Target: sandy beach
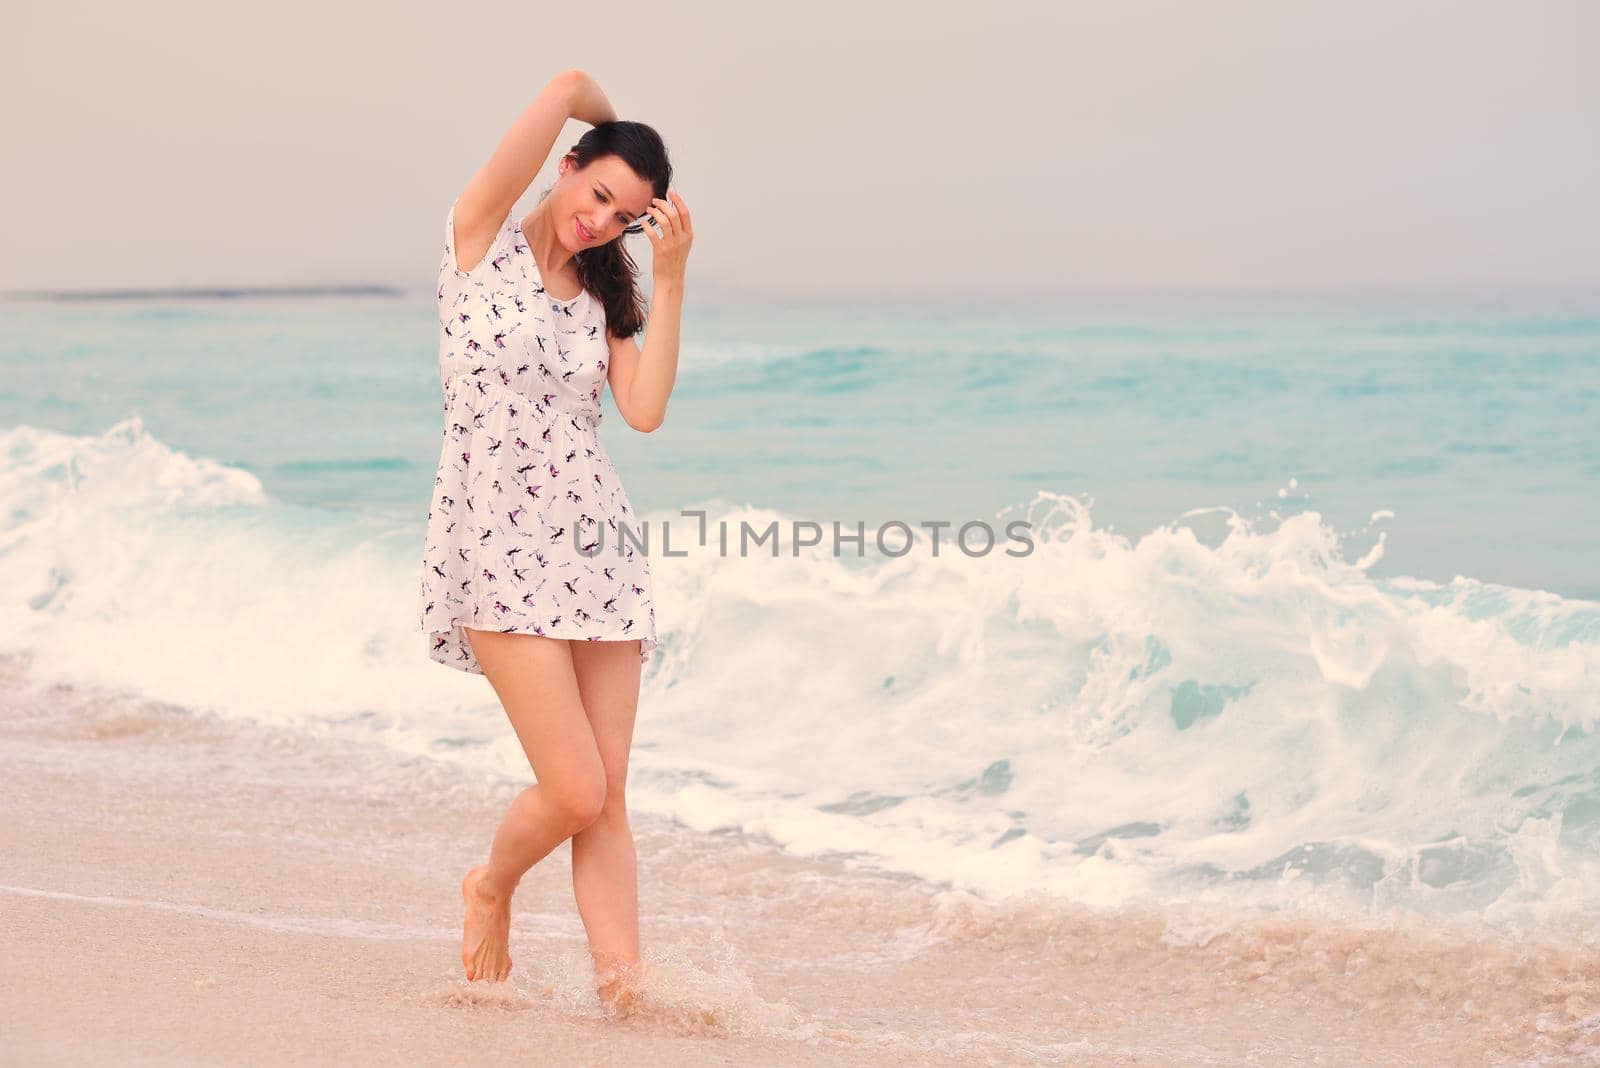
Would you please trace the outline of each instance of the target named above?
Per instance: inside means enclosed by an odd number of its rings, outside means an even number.
[[[1284,918],[1196,934],[1198,920],[1078,909],[1035,901],[994,905],[901,878],[788,857],[761,843],[636,820],[647,972],[636,1013],[607,1019],[589,987],[589,964],[571,894],[567,845],[529,873],[516,898],[510,982],[466,984],[459,961],[459,877],[479,856],[508,795],[444,766],[299,732],[270,729],[64,687],[22,689],[13,671],[3,691],[0,932],[7,1063],[230,1064],[454,1064],[469,1056],[504,1056],[544,1064],[1417,1064],[1573,1063],[1594,1057],[1600,958],[1576,946],[1460,942],[1437,931],[1366,930]]]

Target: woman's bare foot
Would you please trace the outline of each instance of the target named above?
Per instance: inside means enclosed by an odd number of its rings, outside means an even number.
[[[503,982],[509,975],[512,964],[508,947],[510,919],[510,899],[496,896],[483,887],[482,880],[488,865],[478,865],[469,870],[462,881],[461,887],[465,908],[464,934],[461,957],[467,980],[486,979]]]
[[[597,995],[601,1004],[611,1013],[618,1016],[625,1016],[636,1006],[638,994],[619,980],[602,983],[597,987]]]
[[[625,1016],[640,1003],[637,987],[641,969],[638,962],[627,962],[604,967],[597,967],[596,974],[597,984],[596,991],[599,1001],[613,1014]]]

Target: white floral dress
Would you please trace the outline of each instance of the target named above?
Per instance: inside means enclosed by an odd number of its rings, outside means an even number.
[[[443,441],[428,519],[419,600],[421,629],[428,633],[430,659],[467,672],[483,674],[461,627],[580,640],[639,641],[642,661],[656,645],[655,621],[645,535],[598,433],[609,355],[604,304],[586,292],[566,302],[548,295],[515,211],[502,223],[486,255],[471,271],[461,271],[454,254],[453,203],[446,219],[437,294],[444,415]]]

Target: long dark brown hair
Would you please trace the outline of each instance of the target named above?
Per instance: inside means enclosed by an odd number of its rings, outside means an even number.
[[[620,237],[605,244],[575,253],[576,267],[582,287],[600,301],[606,312],[607,333],[618,338],[636,335],[645,325],[646,303],[636,284],[638,267]],[[653,187],[653,196],[666,198],[673,172],[662,137],[651,127],[639,122],[619,120],[592,126],[569,151],[579,171],[600,158],[614,154]],[[624,233],[642,233],[643,222],[626,226]],[[546,189],[540,201],[549,195],[550,189]]]

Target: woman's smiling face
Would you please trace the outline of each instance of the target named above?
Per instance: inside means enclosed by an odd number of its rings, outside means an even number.
[[[604,244],[620,237],[626,227],[636,220],[650,204],[654,194],[650,184],[636,175],[618,156],[609,155],[592,160],[588,166],[580,170],[568,163],[561,180],[563,188],[559,202],[563,209],[558,215],[558,239],[565,247],[574,252]]]

